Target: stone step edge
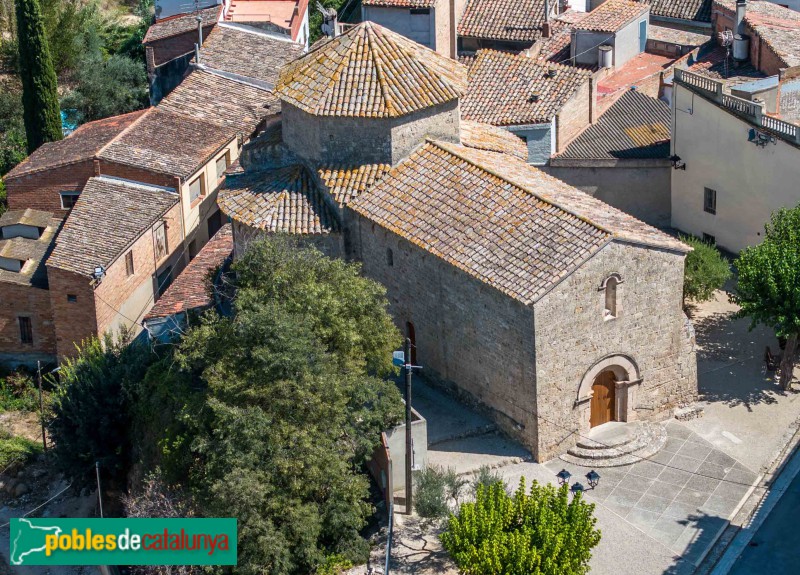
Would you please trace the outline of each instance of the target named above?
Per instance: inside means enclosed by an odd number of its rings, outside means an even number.
[[[618,447],[611,447],[600,449],[589,449],[578,447],[573,447],[568,450],[569,454],[589,460],[597,460],[608,459],[625,455],[636,451],[644,447],[651,442],[654,438],[648,433],[639,435],[633,441]]]
[[[459,471],[457,475],[460,477],[475,475],[479,472],[481,468],[485,467],[490,470],[494,470],[512,465],[533,461],[532,457],[528,457],[512,456],[513,457],[504,458],[492,464],[486,464],[464,470],[465,471]]]
[[[666,443],[668,438],[666,433],[662,434],[651,443],[636,451],[611,459],[602,459],[588,460],[584,458],[572,456],[568,453],[560,456],[561,460],[583,467],[594,467],[599,468],[616,467],[630,465],[649,458],[661,450]]]
[[[599,442],[590,438],[582,438],[577,442],[577,446],[584,449],[600,449],[615,448],[633,442],[637,437],[636,433],[635,434],[627,435],[621,440],[605,442]]]
[[[477,428],[433,441],[428,443],[428,449],[450,442],[470,438],[477,437],[493,433],[497,431],[496,425],[492,424],[488,424]]]

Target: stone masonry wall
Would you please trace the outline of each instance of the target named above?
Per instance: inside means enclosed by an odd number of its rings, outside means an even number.
[[[416,360],[423,368],[421,375],[427,379],[444,384],[489,408],[494,419],[503,430],[517,438],[535,453],[538,445],[536,420],[533,416],[536,410],[533,321],[532,310],[488,286],[396,235],[346,209],[346,220],[352,236],[352,258],[363,261],[363,274],[386,286],[392,318],[405,335],[408,321],[413,324],[417,349]]]
[[[292,238],[297,240],[303,245],[316,247],[320,251],[327,256],[333,258],[341,258],[344,256],[342,243],[342,234],[338,233],[331,233],[327,234],[305,235],[304,236],[296,235]],[[249,243],[268,233],[263,230],[254,229],[233,219],[232,225],[234,240],[234,252],[235,256],[240,256],[247,247]]]
[[[47,170],[16,178],[9,178],[5,181],[7,189],[8,207],[13,210],[29,208],[52,212],[56,215],[64,217],[70,212],[67,208],[62,210],[60,192],[67,191],[81,191],[90,177],[95,175],[93,161],[90,159],[85,161]]]
[[[636,364],[643,379],[633,408],[637,418],[658,420],[668,417],[674,407],[696,399],[697,377],[693,332],[682,310],[682,295],[684,255],[614,242],[604,248],[535,304],[537,398],[538,412],[544,418],[539,425],[539,460],[545,460],[565,451],[579,439],[573,432],[580,429],[579,414],[575,404],[583,376],[599,361],[611,355],[626,355]],[[618,286],[617,318],[604,319],[604,293],[597,290],[611,273],[619,273],[623,282]]]
[[[407,156],[428,137],[455,143],[460,143],[460,116],[458,99],[405,116],[393,119],[391,132],[392,140],[392,156],[391,163],[395,164]]]
[[[10,361],[26,363],[26,359],[30,358],[34,362],[38,359],[54,359],[56,352],[55,332],[49,294],[48,290],[26,285],[4,282],[0,288],[2,295],[0,299],[0,362]],[[20,328],[18,319],[20,316],[31,317],[33,344],[21,344]]]

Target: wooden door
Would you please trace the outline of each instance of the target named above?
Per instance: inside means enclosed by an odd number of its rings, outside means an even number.
[[[592,386],[593,394],[591,401],[590,427],[594,427],[614,420],[615,380],[613,372],[601,372],[596,378]]]

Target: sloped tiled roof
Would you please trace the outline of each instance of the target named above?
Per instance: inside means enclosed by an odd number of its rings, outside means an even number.
[[[482,123],[466,120],[462,120],[460,124],[461,138],[462,145],[472,148],[508,154],[527,161],[528,157],[528,150],[525,142],[517,136],[505,129]]]
[[[319,176],[326,186],[330,194],[340,207],[346,205],[382,178],[389,170],[391,166],[387,164],[369,164],[357,166],[324,166],[318,170]]]
[[[119,257],[144,233],[163,217],[167,211],[179,202],[178,193],[163,188],[102,176],[89,179],[57,238],[55,247],[46,265],[90,276],[97,265],[107,267]]]
[[[98,154],[98,158],[122,164],[182,178],[188,177],[209,160],[219,150],[236,136],[237,131],[194,118],[155,107],[148,109],[146,113]]]
[[[771,49],[783,62],[786,67],[790,67],[800,65],[800,12],[764,0],[762,1],[751,1],[747,3],[745,22]],[[725,8],[729,12],[735,13],[736,7],[735,0],[714,0],[714,4]]]
[[[98,151],[142,115],[146,111],[137,111],[131,113],[86,123],[77,128],[72,134],[60,141],[45,143],[26,159],[5,175],[4,179],[13,178],[93,158]]]
[[[710,41],[711,37],[709,32],[705,34],[650,24],[647,30],[647,37],[654,40],[676,44],[684,46],[700,46]]]
[[[0,216],[0,228],[6,226],[18,224],[35,227],[45,228],[51,224],[53,217],[53,213],[35,209],[27,208],[26,209],[8,210]]]
[[[506,155],[476,150],[453,144],[430,141],[392,169],[384,179],[349,205],[353,210],[491,286],[527,305],[533,303],[612,239],[616,238],[682,251],[689,249],[678,241],[530,166]]]
[[[212,30],[204,41],[200,53],[200,63],[210,68],[262,81],[274,86],[278,79],[279,71],[283,66],[301,55],[304,50],[303,46],[277,34],[271,34],[246,25],[221,23]]]
[[[670,154],[670,108],[665,102],[652,98],[634,90],[628,90],[599,118],[597,123],[589,126],[556,157],[571,159],[640,159],[667,158]]]
[[[466,86],[466,69],[457,62],[371,22],[363,22],[306,55],[285,66],[281,71],[276,91],[281,98],[309,113],[322,116],[340,116],[381,118],[402,116],[419,110],[454,100],[462,95]]]
[[[185,33],[197,29],[197,17],[195,13],[186,13],[165,18],[154,23],[148,30],[142,42],[146,44],[152,42]],[[203,27],[212,25],[218,21],[223,7],[220,5],[200,10],[200,15]]]
[[[170,316],[190,310],[210,307],[213,302],[207,282],[209,273],[222,265],[232,253],[234,244],[231,224],[226,224],[216,233],[172,283],[158,300],[145,317],[144,320]]]
[[[651,3],[651,16],[697,21],[700,22],[711,22],[712,0],[653,0]]]
[[[493,40],[522,42],[531,44],[541,36],[541,27],[544,21],[544,0],[468,0],[464,13],[458,25],[458,35],[462,36]],[[551,2],[551,8],[556,3]]]
[[[48,285],[47,275],[44,263],[54,245],[54,239],[62,223],[62,219],[49,212],[31,209],[9,210],[0,217],[0,227],[9,225],[20,224],[33,226],[44,229],[38,239],[33,239],[18,237],[7,239],[0,239],[0,256],[25,261],[20,272],[0,269],[0,283],[11,283],[21,285],[30,285],[37,288],[46,289]]]
[[[645,2],[639,2],[635,0],[607,0],[589,13],[576,24],[576,28],[581,30],[612,33],[618,31],[624,26],[650,9],[650,5]]]
[[[280,102],[272,92],[256,86],[230,79],[209,71],[197,69],[191,72],[176,88],[159,103],[158,108],[164,111],[184,114],[203,121],[222,125],[249,136],[264,118],[280,112]],[[213,106],[208,105],[213,101]]]
[[[699,50],[696,58],[691,55],[687,62],[689,71],[715,79],[726,80],[726,84],[733,85],[752,78],[761,78],[766,76],[756,68],[748,61],[734,67],[732,57],[729,60],[725,48],[714,43],[708,47],[704,47]]]
[[[470,70],[467,93],[461,101],[462,118],[500,126],[520,124],[549,122],[552,118],[583,84],[589,81],[591,73],[576,67],[544,63],[522,55],[516,55],[490,50],[480,50]]]
[[[312,176],[304,166],[294,165],[278,169],[248,172],[238,175],[228,174],[224,188],[219,192],[218,203],[223,213],[247,226],[273,233],[308,234],[322,234],[339,231],[340,227],[338,219],[331,207],[326,204],[323,194],[317,187]]]
[[[388,7],[393,8],[407,8],[411,9],[416,8],[432,8],[436,5],[436,0],[362,0],[362,5],[365,6]]]

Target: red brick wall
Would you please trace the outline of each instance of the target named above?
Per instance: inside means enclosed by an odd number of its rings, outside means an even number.
[[[70,357],[74,356],[76,352],[75,345],[88,338],[97,335],[97,324],[94,293],[90,278],[76,273],[48,266],[48,275],[50,290],[50,299],[55,327],[56,349],[59,358]],[[77,295],[77,302],[68,302],[67,295]]]
[[[753,29],[745,23],[746,34],[750,36],[750,43],[749,52],[750,62],[759,70],[768,75],[773,75],[778,74],[780,69],[787,66],[767,43],[763,42]],[[713,3],[714,10],[712,18],[715,34],[715,38],[718,33],[727,29],[735,32],[735,11],[729,10],[717,3]]]
[[[52,212],[65,218],[69,211],[61,208],[60,191],[81,191],[88,179],[94,175],[93,160],[87,160],[79,163],[59,167],[20,177],[6,179],[6,184],[9,209],[21,209],[32,208]]]
[[[2,294],[0,298],[0,353],[19,355],[30,353],[56,355],[56,350],[55,332],[49,294],[48,290],[33,287],[29,285],[21,285],[10,283],[3,283],[0,287]],[[33,344],[21,344],[20,333],[18,316],[30,316],[32,321]]]
[[[147,43],[148,53],[152,48],[152,60],[148,56],[148,69],[152,72],[151,66],[159,66],[173,59],[193,51],[195,44],[198,40],[197,30],[195,29],[185,33],[160,40]],[[203,27],[203,38],[205,39],[213,28],[214,25]]]

